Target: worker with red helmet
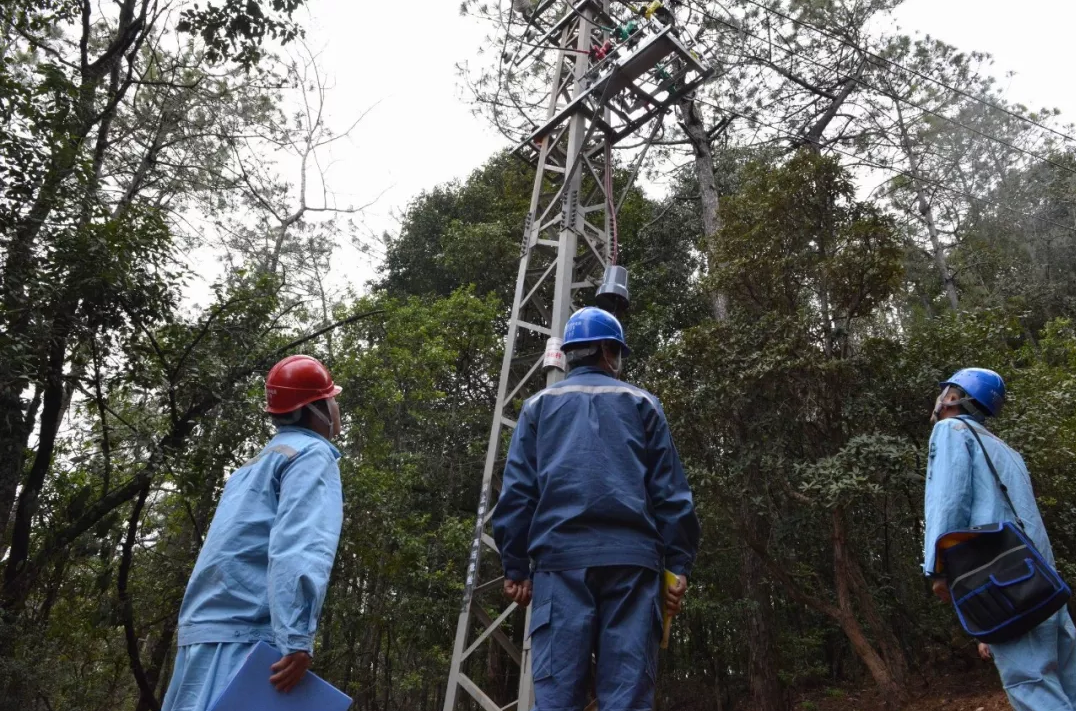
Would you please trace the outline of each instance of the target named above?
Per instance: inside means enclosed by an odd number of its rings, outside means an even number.
[[[278,431],[265,448],[228,478],[186,590],[180,612],[175,666],[162,711],[207,711],[259,640],[274,645],[284,657],[265,673],[278,690],[286,692],[295,686],[311,664],[314,638],[338,544],[343,515],[341,482],[337,462],[341,454],[330,441],[341,433],[340,411],[335,398],[341,391],[324,365],[310,356],[298,355],[283,359],[270,370],[265,382],[266,407]]]

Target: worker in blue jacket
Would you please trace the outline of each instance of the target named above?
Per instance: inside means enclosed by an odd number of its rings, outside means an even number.
[[[600,711],[652,709],[658,648],[664,611],[679,612],[699,543],[700,530],[690,490],[658,399],[646,391],[618,380],[623,357],[629,352],[621,326],[614,316],[598,308],[585,308],[574,314],[566,324],[563,347],[569,369],[567,377],[524,403],[508,453],[501,494],[491,521],[505,572],[505,594],[523,606],[533,601],[530,630],[536,711],[576,711],[586,704],[592,654],[596,656],[595,687]],[[663,569],[676,573],[680,582],[663,597]]]
[[[178,646],[174,672],[163,704],[163,711],[207,711],[258,641],[274,645],[284,657],[264,673],[280,692],[291,691],[311,665],[314,637],[334,560],[342,523],[342,493],[338,466],[339,450],[329,441],[341,432],[340,412],[335,397],[340,391],[323,365],[309,356],[290,356],[271,368],[266,380],[266,408],[278,431],[261,453],[230,475],[187,587],[179,615]]]
[[[1055,565],[1052,549],[1033,492],[1029,473],[1020,455],[984,427],[985,418],[998,415],[1005,399],[1005,383],[996,372],[974,367],[959,371],[943,384],[931,420],[936,423],[930,441],[925,500],[925,529],[924,570],[933,579],[933,592],[946,603],[951,598],[944,578],[936,575],[935,544],[945,532],[1015,519],[991,473],[983,453],[970,428],[976,428],[1024,526],[1024,530],[1050,565]],[[1020,711],[1076,711],[1076,629],[1066,608],[1028,633],[1016,640],[979,647],[985,659],[992,655],[1013,709]]]

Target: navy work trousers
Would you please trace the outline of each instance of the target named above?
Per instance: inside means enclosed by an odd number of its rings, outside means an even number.
[[[595,690],[600,711],[650,711],[653,705],[658,649],[661,637],[663,612],[661,578],[658,572],[639,567],[596,567],[534,573],[531,626],[532,664],[536,702],[535,711],[581,711],[586,703],[589,686],[592,654],[596,656]]]

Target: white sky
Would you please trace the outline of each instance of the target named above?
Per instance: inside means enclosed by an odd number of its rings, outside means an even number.
[[[986,52],[994,56],[994,72],[1009,101],[1022,103],[1032,108],[1060,108],[1066,121],[1076,120],[1076,86],[1070,54],[1072,49],[1072,29],[1076,24],[1076,5],[1068,0],[907,0],[894,14],[905,33],[918,32],[930,35],[964,50]],[[1016,75],[1006,79],[1008,72]]]
[[[480,119],[472,116],[455,66],[475,57],[489,28],[482,20],[460,16],[458,0],[390,0],[379,3],[349,0],[312,0],[309,6],[308,44],[323,51],[321,58],[334,86],[328,105],[329,121],[338,128],[344,127],[371,105],[380,102],[353,134],[351,141],[333,147],[334,164],[327,181],[342,203],[362,204],[383,192],[379,200],[360,220],[370,232],[397,231],[396,216],[418,192],[454,178],[462,178],[507,143]],[[1031,107],[1060,107],[1068,121],[1076,117],[1076,83],[1071,58],[1071,32],[1076,23],[1076,3],[1062,0],[907,0],[895,13],[903,32],[928,34],[963,49],[988,52],[995,57],[994,71],[1008,99]],[[336,274],[357,288],[374,274],[371,260],[345,245],[339,249]]]

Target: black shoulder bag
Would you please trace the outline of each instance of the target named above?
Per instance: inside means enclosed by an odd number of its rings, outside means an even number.
[[[1023,635],[1049,618],[1066,605],[1072,592],[1053,567],[1048,564],[1025,533],[1024,525],[974,425],[966,423],[978,443],[998,487],[1015,520],[983,525],[944,534],[936,543],[937,558],[943,561],[945,576],[959,621],[968,634],[985,643],[1005,642]]]

